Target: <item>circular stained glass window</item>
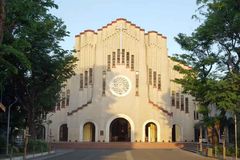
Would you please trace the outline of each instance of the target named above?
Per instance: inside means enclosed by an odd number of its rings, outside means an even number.
[[[119,75],[115,77],[111,80],[110,84],[109,88],[110,86],[110,90],[113,95],[120,97],[125,96],[130,92],[131,88],[131,83],[129,79],[125,76],[121,75]]]

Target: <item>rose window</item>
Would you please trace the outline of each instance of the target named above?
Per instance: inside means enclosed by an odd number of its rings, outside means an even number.
[[[131,84],[130,80],[127,77],[120,75],[115,77],[111,80],[110,85],[110,90],[113,95],[120,97],[125,96],[130,92],[131,88]]]

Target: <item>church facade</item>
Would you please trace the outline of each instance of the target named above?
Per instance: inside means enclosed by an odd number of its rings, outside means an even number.
[[[62,89],[61,100],[57,105],[55,111],[47,116],[51,123],[47,127],[47,135],[51,134],[52,141],[84,142],[88,141],[95,142],[157,142],[194,141],[194,124],[197,122],[195,112],[194,98],[189,95],[182,93],[182,89],[180,85],[176,84],[172,80],[181,76],[178,72],[173,70],[173,66],[177,64],[170,59],[168,55],[167,44],[167,38],[155,31],[148,32],[125,19],[120,18],[95,31],[91,30],[86,30],[75,36],[75,55],[78,59],[77,65],[75,71],[77,74],[67,81],[65,88]]]

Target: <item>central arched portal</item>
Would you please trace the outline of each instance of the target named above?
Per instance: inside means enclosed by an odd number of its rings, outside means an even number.
[[[110,130],[109,137],[110,135],[109,140],[112,142],[130,142],[131,140],[131,128],[130,124],[126,119],[122,118],[117,118],[113,120],[110,125]]]

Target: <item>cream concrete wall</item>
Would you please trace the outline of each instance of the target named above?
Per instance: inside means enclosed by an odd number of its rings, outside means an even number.
[[[53,122],[50,126],[55,140],[59,141],[59,126],[64,123],[68,123],[68,140],[75,141],[83,141],[83,127],[85,123],[90,122],[95,123],[95,140],[109,142],[109,127],[112,121],[118,117],[125,118],[131,124],[131,141],[144,141],[145,137],[145,132],[144,127],[149,122],[155,123],[157,127],[157,142],[167,141],[171,141],[172,137],[172,125],[177,124],[182,127],[182,140],[193,140],[193,119],[191,107],[189,104],[189,114],[175,109],[171,105],[171,90],[181,88],[169,80],[180,75],[171,70],[174,64],[169,60],[167,50],[167,38],[158,33],[153,31],[147,33],[139,27],[124,19],[119,19],[100,29],[96,32],[91,30],[86,30],[75,37],[75,47],[76,53],[74,54],[79,60],[75,69],[76,75],[69,80],[66,87],[71,90],[70,99],[70,106],[55,112],[51,118]],[[107,71],[107,56],[117,51],[120,47],[120,31],[115,28],[120,26],[124,27],[122,34],[122,49],[134,56],[134,71],[126,67],[126,60],[124,64],[117,64],[117,55],[116,58],[116,67],[111,69],[111,71]],[[128,95],[121,97],[117,97],[110,92],[109,85],[110,81],[117,75],[122,75],[128,77],[131,82],[132,88]],[[93,68],[93,84],[80,89],[80,80],[79,75],[90,68]],[[161,75],[161,90],[149,84],[148,73],[149,68]],[[103,71],[106,71],[106,94],[102,96],[103,75]],[[136,72],[139,72],[139,96],[136,96]],[[101,130],[104,134],[100,135]],[[170,115],[173,111],[173,116]]]
[[[176,105],[175,107],[171,107],[172,109],[173,115],[173,119],[172,123],[180,126],[182,134],[181,139],[181,141],[190,140],[194,140],[194,123],[195,125],[196,121],[194,121],[194,109],[195,111],[194,97],[191,96],[187,94],[182,93],[183,89],[182,89],[181,85],[175,83],[171,81],[170,84],[171,82],[170,90],[173,91],[173,90],[180,93],[180,95],[184,95],[184,97],[188,97],[189,101],[189,113],[186,113],[184,109],[184,111],[181,111],[181,105],[179,109],[176,108]],[[173,65],[178,65],[180,64],[169,59],[170,68],[169,66],[169,72],[171,76],[171,80],[173,80],[176,78],[181,78],[182,76],[180,73],[172,69],[175,66]],[[185,67],[187,66],[183,66],[181,67]],[[181,102],[181,99],[180,100]]]

